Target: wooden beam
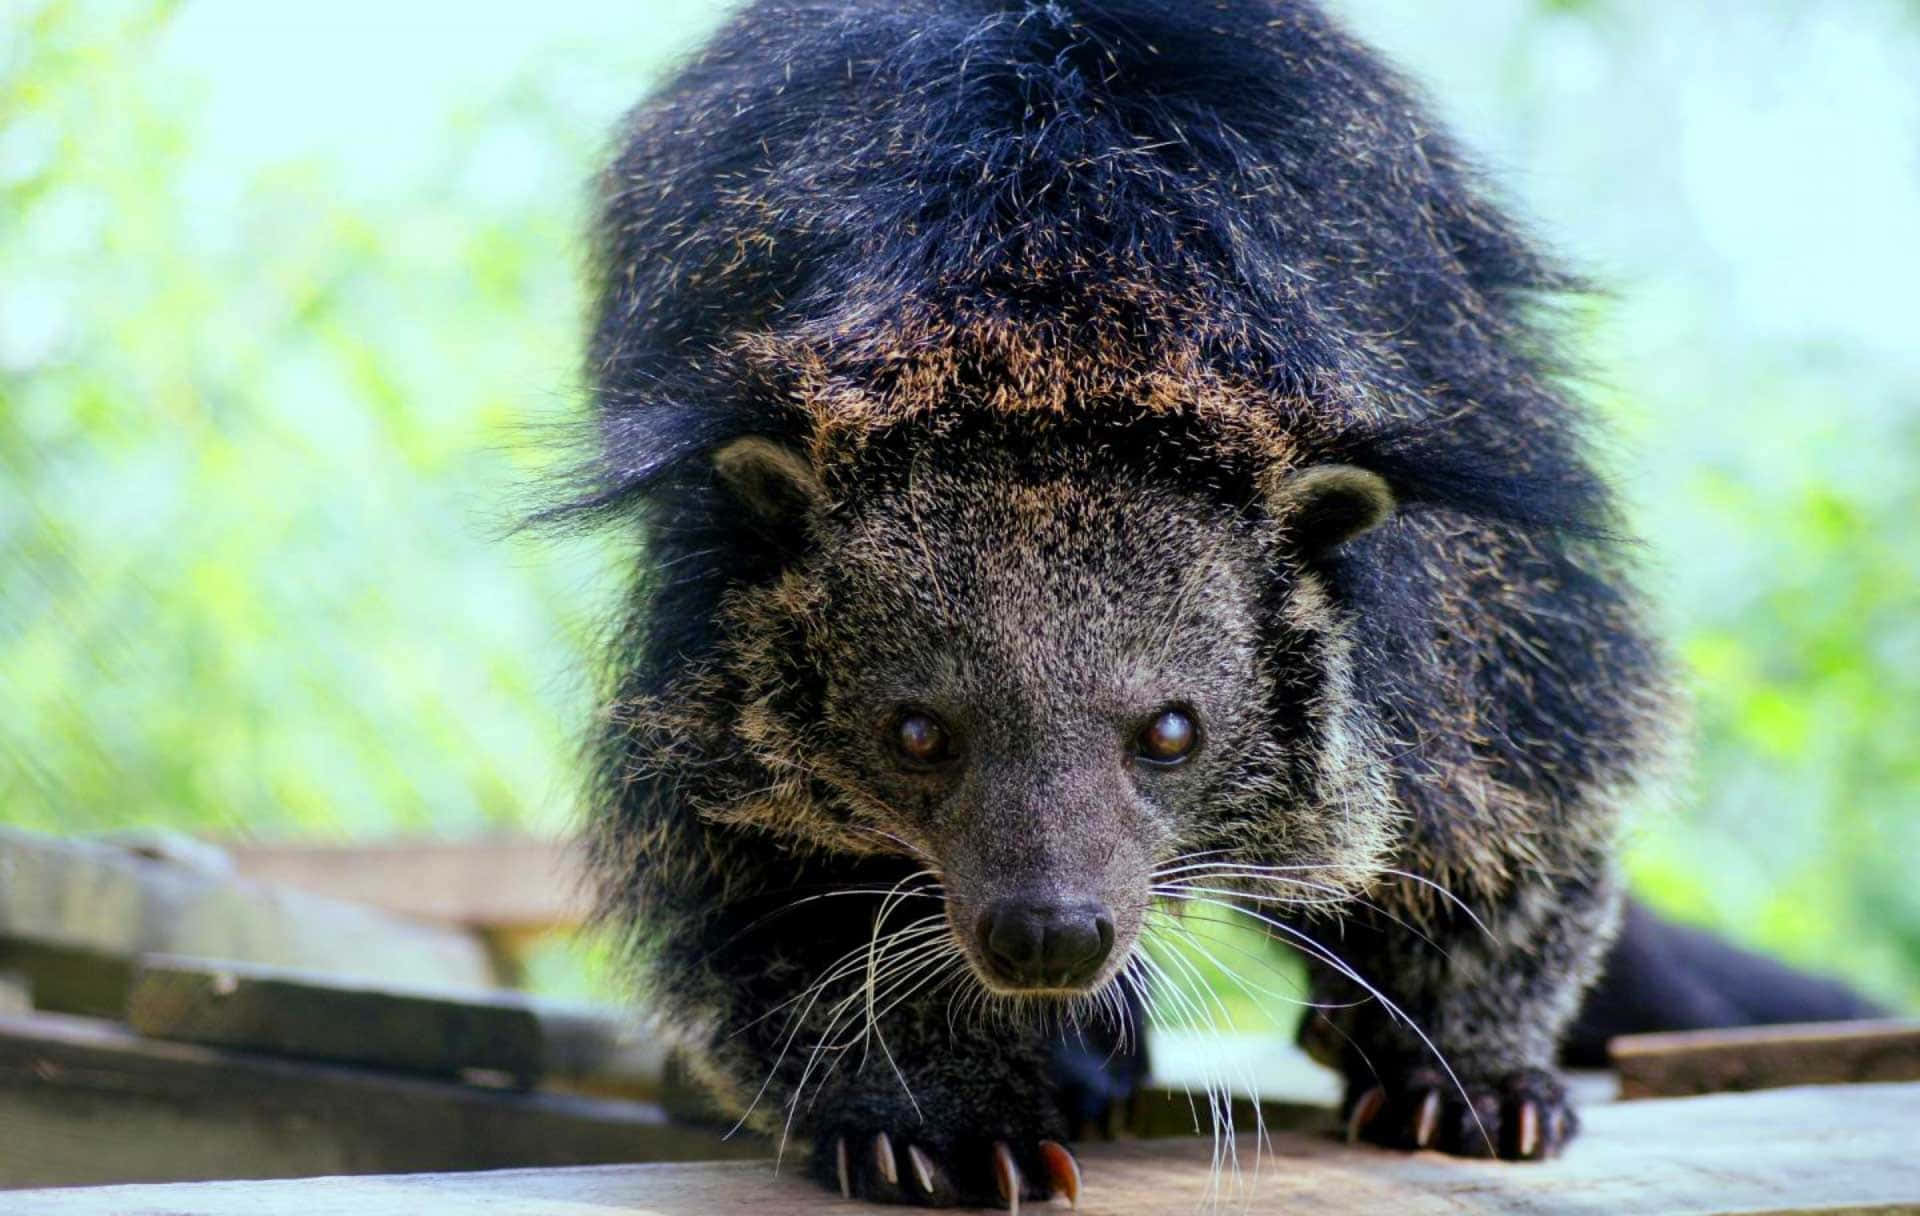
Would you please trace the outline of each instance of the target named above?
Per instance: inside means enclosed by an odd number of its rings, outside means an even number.
[[[1613,1040],[1608,1049],[1619,1076],[1621,1098],[1672,1097],[1733,1090],[1740,1091],[1798,1085],[1888,1081],[1920,1081],[1920,1020],[1884,1020],[1752,1027],[1624,1036]]]
[[[150,1037],[371,1067],[450,1076],[472,1069],[502,1072],[528,1087],[543,1072],[541,1027],[528,999],[510,992],[443,994],[409,990],[392,983],[352,983],[312,972],[166,955],[147,955],[138,960],[125,1015],[132,1030]]]
[[[127,1004],[126,1021],[138,1033],[154,1038],[408,1072],[452,1076],[474,1069],[504,1073],[526,1084],[552,1081],[596,1096],[655,1097],[660,1094],[667,1050],[661,1035],[639,1016],[612,1008],[567,1004],[509,991],[432,991],[392,982],[357,982],[312,971],[151,954],[139,959]]]
[[[574,927],[585,922],[591,903],[579,849],[570,843],[512,837],[468,842],[394,842],[371,845],[333,845],[236,843],[225,846],[237,871],[252,878],[369,905],[404,915],[498,932],[523,933]]]
[[[1091,1216],[1154,1216],[1213,1207],[1336,1216],[1390,1211],[1405,1216],[1563,1212],[1753,1213],[1913,1212],[1920,1203],[1920,1166],[1914,1162],[1913,1131],[1920,1126],[1920,1085],[1882,1084],[1611,1104],[1587,1112],[1587,1130],[1563,1158],[1543,1164],[1509,1164],[1346,1146],[1329,1137],[1276,1133],[1253,1178],[1252,1143],[1241,1142],[1241,1178],[1216,1174],[1209,1140],[1126,1141],[1082,1147],[1083,1210]],[[484,1210],[496,1216],[525,1216],[562,1211],[582,1216],[669,1216],[746,1211],[762,1216],[871,1216],[873,1206],[844,1202],[803,1178],[792,1160],[776,1175],[769,1162],[632,1166],[471,1174],[20,1192],[5,1196],[7,1211],[22,1216],[95,1216],[168,1213],[172,1216],[246,1216],[293,1211],[321,1216],[416,1216]]]
[[[110,1022],[42,1013],[23,1017],[0,1016],[0,1188],[132,1181],[393,1172],[760,1155],[766,1148],[749,1140],[725,1141],[714,1131],[672,1124],[657,1104],[498,1089],[146,1039]],[[11,1195],[0,1196],[0,1211],[13,1212]]]
[[[405,975],[422,984],[480,988],[498,979],[488,950],[471,932],[394,916],[381,910],[251,881],[220,865],[218,852],[185,861],[114,844],[51,837],[0,826],[0,968],[29,976],[38,1007],[110,1016],[120,1013],[135,955],[159,951],[313,969],[343,976]]]

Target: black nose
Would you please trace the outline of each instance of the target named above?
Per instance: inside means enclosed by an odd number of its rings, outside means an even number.
[[[1112,948],[1114,933],[1111,916],[1104,907],[1092,904],[1065,905],[1024,900],[1000,900],[990,905],[980,918],[978,932],[990,972],[1009,985],[1036,988],[1068,988],[1081,986],[1093,978]]]

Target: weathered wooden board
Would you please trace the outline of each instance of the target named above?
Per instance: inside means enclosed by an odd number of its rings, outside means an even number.
[[[118,1181],[301,1176],[647,1160],[690,1160],[763,1153],[764,1147],[724,1141],[711,1131],[672,1124],[658,1105],[542,1093],[528,1094],[141,1038],[112,1023],[43,1013],[25,1017],[0,1017],[0,1187]],[[8,1195],[0,1198],[0,1212],[12,1211]]]
[[[154,1038],[412,1072],[453,1076],[474,1068],[508,1074],[526,1083],[539,1078],[605,1096],[658,1096],[664,1071],[666,1046],[642,1018],[622,1010],[546,1000],[511,991],[437,991],[390,982],[370,983],[305,970],[166,955],[147,955],[138,960],[125,1019],[136,1032]]]
[[[527,998],[513,993],[449,994],[407,990],[391,983],[352,983],[298,970],[167,955],[145,955],[136,966],[125,1017],[132,1030],[151,1037],[397,1070],[455,1076],[467,1069],[495,1070],[529,1085],[542,1072],[542,1037],[538,1020]]]
[[[1800,1085],[1890,1081],[1920,1081],[1920,1020],[1885,1020],[1753,1027],[1626,1036],[1613,1040],[1608,1049],[1620,1078],[1621,1098],[1664,1097]]]
[[[225,847],[237,871],[247,876],[426,919],[496,931],[522,932],[573,927],[585,922],[591,904],[580,848],[570,843],[511,837],[462,842],[427,841],[337,845],[233,843]]]
[[[705,1105],[666,1079],[658,1103],[571,1101],[568,1095],[503,1091],[139,1037],[110,1022],[52,1014],[0,1019],[0,1185],[48,1185],[484,1168],[613,1160],[679,1160],[759,1154],[751,1137],[723,1142],[703,1114]],[[1189,1136],[1209,1115],[1182,1093],[1155,1089],[1129,1104],[1125,1129],[1134,1135]],[[1322,1105],[1268,1101],[1261,1108],[1268,1128],[1331,1128],[1332,1113]],[[550,1010],[540,1010],[545,1053],[554,1053]],[[1235,1101],[1237,1123],[1253,1127],[1251,1105]],[[590,1038],[605,1038],[605,1019],[595,1021]]]
[[[118,1017],[125,1001],[132,960],[141,953],[169,952],[302,967],[346,976],[409,976],[419,983],[479,988],[492,986],[498,977],[487,947],[473,935],[460,929],[401,918],[383,911],[239,878],[213,860],[149,856],[138,849],[100,842],[54,838],[0,826],[0,968],[29,975],[38,1007]]]
[[[1503,1164],[1346,1146],[1326,1137],[1280,1134],[1240,1188],[1214,1173],[1211,1144],[1204,1141],[1135,1141],[1085,1146],[1083,1211],[1091,1216],[1152,1216],[1201,1209],[1212,1194],[1223,1210],[1344,1216],[1388,1211],[1400,1216],[1475,1214],[1920,1212],[1920,1168],[1913,1135],[1920,1126],[1920,1085],[1885,1084],[1610,1104],[1588,1112],[1588,1131],[1567,1156],[1547,1164]],[[793,1163],[778,1174],[762,1163],[602,1167],[585,1169],[27,1192],[4,1195],[5,1210],[23,1216],[243,1216],[292,1211],[317,1216],[413,1216],[481,1210],[501,1216],[559,1213],[635,1216],[751,1211],[763,1216],[874,1211],[825,1194],[800,1177]]]
[[[541,1078],[544,1085],[594,1096],[659,1098],[667,1069],[668,1045],[657,1025],[642,1014],[603,1006],[567,1003],[536,998],[529,1002],[538,1020],[541,1037]]]

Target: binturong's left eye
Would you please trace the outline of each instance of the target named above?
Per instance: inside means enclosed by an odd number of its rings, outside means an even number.
[[[1191,715],[1182,709],[1169,707],[1160,711],[1137,735],[1134,744],[1135,755],[1145,762],[1160,766],[1173,766],[1184,762],[1191,754],[1197,741],[1197,727]]]
[[[896,720],[894,731],[894,745],[901,758],[914,767],[936,767],[950,758],[952,750],[949,734],[937,718],[927,712],[907,711]]]

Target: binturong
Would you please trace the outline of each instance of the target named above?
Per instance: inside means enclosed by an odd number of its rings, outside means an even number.
[[[811,1143],[810,1173],[829,1188],[881,1202],[1006,1205],[1081,1191],[1069,1139],[1105,1116],[1142,1079],[1142,1006],[1191,982],[1169,957],[1203,919],[1235,918],[1308,957],[1313,975],[1304,1041],[1348,1082],[1343,1115],[1354,1135],[1389,1146],[1533,1160],[1557,1153],[1576,1128],[1554,1060],[1621,914],[1615,858],[1620,811],[1657,772],[1674,727],[1665,664],[1623,565],[1620,518],[1582,443],[1588,420],[1556,357],[1552,303],[1580,287],[1528,241],[1396,75],[1313,6],[1296,0],[766,1],[743,9],[631,116],[601,185],[592,340],[595,456],[564,516],[615,521],[641,545],[625,618],[609,631],[604,705],[593,740],[592,843],[604,904],[715,1100],[756,1128]]]

